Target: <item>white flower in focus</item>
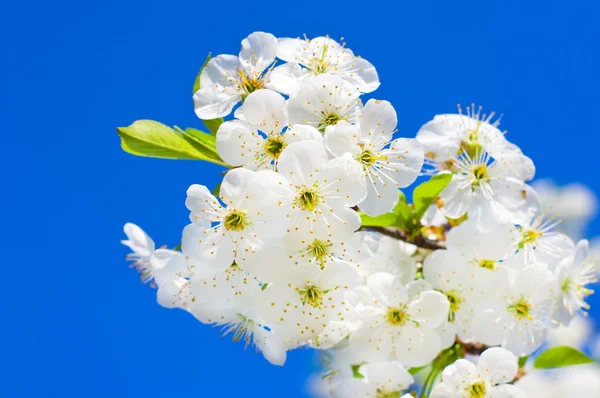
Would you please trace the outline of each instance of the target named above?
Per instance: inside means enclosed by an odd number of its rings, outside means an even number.
[[[544,265],[531,265],[511,274],[508,285],[503,288],[501,280],[497,281],[498,288],[496,303],[489,304],[487,309],[478,311],[472,322],[472,332],[477,341],[490,346],[500,345],[518,356],[529,355],[543,343],[546,336],[548,327],[552,324],[552,312],[558,289],[556,279]],[[493,299],[494,292],[490,293],[490,299]]]
[[[360,92],[337,76],[319,75],[319,76],[306,78],[299,86],[297,91],[291,95],[288,101],[289,123],[294,124],[306,124],[315,127],[321,132],[325,132],[326,127],[334,125],[341,121],[354,122],[358,117],[358,113],[361,107]]]
[[[363,321],[361,327],[356,331],[350,334],[349,341],[350,346],[365,350],[366,361],[389,360],[390,354],[404,365],[410,367],[423,366],[435,358],[439,353],[441,346],[440,339],[434,329],[440,325],[448,315],[449,305],[447,298],[439,292],[431,290],[423,290],[420,281],[411,282],[406,287],[398,277],[385,273],[375,273],[367,281],[367,285],[372,293],[372,301],[356,307],[356,316]],[[410,295],[415,287],[418,293]]]
[[[254,32],[242,41],[242,47],[238,56],[230,55],[220,55],[209,60],[200,77],[200,88],[194,95],[195,110],[198,117],[205,120],[227,116],[238,102],[243,101],[248,94],[264,88],[268,85],[268,68],[275,60],[277,49],[277,40],[272,34],[261,32]]]
[[[442,213],[447,217],[455,219],[460,217],[467,213],[469,219],[474,221],[482,231],[488,231],[513,220],[518,211],[525,203],[525,186],[523,176],[523,167],[527,167],[525,157],[519,154],[492,159],[488,152],[480,152],[473,158],[465,152],[462,156],[453,160],[453,164],[456,168],[450,182],[439,195]]]
[[[348,398],[353,397],[360,398],[369,397],[376,398],[399,397],[403,390],[407,389],[415,380],[403,365],[396,361],[388,361],[365,364],[359,367],[358,371],[363,377],[362,379],[349,377],[344,378],[332,391],[332,396],[338,398]]]
[[[397,122],[397,116],[395,110],[389,102],[370,99],[361,112],[361,119],[354,125],[344,121],[340,121],[336,124],[326,128],[325,143],[328,150],[337,157],[350,153],[363,169],[367,182],[368,194],[364,201],[360,203],[361,210],[370,215],[375,216],[390,212],[398,201],[398,188],[404,188],[414,182],[422,168],[424,154],[421,146],[416,139],[401,138],[392,140]]]
[[[329,161],[323,145],[315,141],[307,140],[290,144],[280,156],[278,164],[278,173],[267,171],[262,172],[261,177],[268,186],[265,196],[268,216],[272,228],[280,228],[287,232],[286,239],[293,239],[300,246],[312,243],[315,238],[340,240],[353,234],[360,226],[360,216],[350,208],[363,200],[366,195],[366,188],[361,167],[349,157],[340,158]]]
[[[450,347],[455,341],[457,335],[464,342],[473,342],[473,336],[471,328],[471,321],[475,315],[487,308],[488,301],[487,296],[499,278],[507,276],[501,273],[493,274],[486,270],[473,266],[458,253],[452,250],[437,250],[426,257],[423,266],[423,274],[426,281],[430,283],[433,288],[446,296],[450,304],[449,312],[439,328],[443,349]]]
[[[279,324],[282,330],[281,335],[289,345],[298,346],[313,340],[312,346],[320,348],[322,342],[329,346],[330,335],[321,335],[330,322],[343,323],[350,315],[350,309],[345,300],[345,292],[359,284],[359,275],[355,268],[347,263],[340,261],[329,264],[322,270],[314,265],[305,265],[295,266],[281,271],[279,275],[273,275],[272,281],[262,293],[263,299],[263,314],[268,318]],[[338,341],[337,335],[331,337]]]
[[[377,89],[380,83],[375,67],[363,58],[355,56],[351,50],[345,47],[345,43],[340,44],[327,36],[313,39],[287,38],[278,38],[277,51],[277,57],[287,62],[287,63],[274,69],[271,74],[271,84],[276,90],[286,94],[292,94],[296,91],[298,86],[306,77],[322,75],[337,75],[363,93],[369,93]]]
[[[516,386],[509,384],[515,377],[518,371],[517,357],[504,349],[496,347],[488,349],[481,354],[477,365],[465,359],[459,359],[453,364],[445,368],[442,375],[442,382],[436,385],[430,396],[432,398],[524,398],[528,396]]]
[[[189,309],[198,319],[204,323],[222,327],[223,336],[232,333],[234,342],[243,341],[246,347],[254,345],[272,365],[281,365],[285,364],[287,347],[277,332],[277,325],[267,322],[261,311],[261,307],[263,299],[261,296],[263,292],[257,282],[243,286],[248,291],[244,294],[240,294],[229,300],[212,300],[208,302],[202,298]]]
[[[184,230],[183,240],[189,242],[190,249],[185,255],[197,257],[198,263],[206,264],[214,272],[223,271],[230,267],[234,260],[241,265],[262,246],[262,239],[272,236],[275,230],[268,225],[266,212],[262,210],[261,204],[263,197],[260,180],[252,171],[241,168],[230,170],[224,178],[221,186],[220,195],[226,206],[222,206],[218,199],[214,197],[206,187],[194,184],[187,191],[186,207],[191,211],[190,220],[204,229],[200,237],[191,238],[188,234],[193,234],[197,231],[191,228]]]
[[[518,229],[512,224],[503,225],[491,230],[483,232],[479,230],[478,225],[470,219],[451,229],[447,234],[446,245],[448,249],[459,254],[463,261],[479,268],[494,271],[504,268],[510,268],[518,266],[516,262],[507,262],[506,260],[511,258],[515,255],[516,249],[515,245],[519,238]]]
[[[228,121],[220,125],[216,138],[216,147],[222,159],[233,166],[243,166],[252,170],[265,169],[276,169],[279,157],[283,151],[290,143],[301,140],[313,140],[322,141],[321,133],[313,127],[304,125],[296,125],[287,129],[288,118],[286,101],[281,95],[273,91],[266,89],[251,93],[245,101],[241,111],[242,120]]]
[[[496,113],[492,112],[488,115],[482,114],[482,107],[477,108],[473,105],[467,108],[467,113],[463,114],[460,105],[458,109],[460,114],[444,114],[435,116],[433,120],[423,125],[417,134],[416,138],[422,145],[429,160],[434,164],[442,164],[466,152],[470,157],[475,158],[479,153],[488,152],[495,158],[510,153],[521,153],[519,148],[506,140],[504,133],[497,128],[500,123],[500,118],[492,121]]]
[[[560,295],[558,299],[555,311],[554,319],[564,325],[568,325],[573,317],[579,312],[583,310],[589,310],[590,306],[585,301],[586,297],[595,292],[585,286],[597,282],[596,271],[596,260],[588,257],[589,241],[583,240],[577,244],[575,254],[566,257],[559,263],[555,272],[560,290]]]

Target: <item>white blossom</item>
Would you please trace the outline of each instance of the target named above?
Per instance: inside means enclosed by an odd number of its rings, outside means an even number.
[[[490,348],[483,352],[476,365],[466,359],[459,359],[453,364],[445,368],[442,375],[442,382],[435,387],[431,394],[431,398],[524,398],[528,396],[516,386],[509,384],[517,375],[518,367],[517,358],[508,351],[498,347]]]
[[[242,47],[238,56],[230,55],[220,55],[209,60],[200,76],[200,88],[194,95],[194,101],[196,114],[201,119],[213,119],[229,115],[236,104],[245,99],[248,94],[266,87],[269,82],[269,68],[275,59],[277,50],[277,40],[272,34],[261,32],[254,32],[242,41]]]
[[[338,76],[360,91],[366,93],[374,91],[379,85],[379,78],[373,65],[363,58],[354,55],[352,51],[345,47],[345,43],[340,44],[327,36],[312,39],[288,38],[279,38],[277,46],[277,57],[287,62],[286,64],[276,67],[271,74],[271,80],[273,87],[284,94],[293,94],[297,89],[299,83],[309,76],[330,75]]]
[[[254,92],[248,95],[241,110],[242,120],[227,121],[220,126],[216,136],[216,146],[220,156],[226,162],[234,166],[243,166],[250,169],[276,169],[279,157],[283,151],[290,143],[301,140],[311,140],[322,141],[321,133],[313,127],[305,125],[296,125],[288,127],[287,105],[285,100],[279,93],[266,89]]]
[[[336,124],[326,128],[325,143],[328,150],[337,158],[349,152],[364,171],[368,189],[368,196],[358,205],[365,213],[375,216],[391,211],[398,201],[398,188],[404,188],[414,182],[422,168],[424,155],[420,144],[414,139],[400,138],[393,140],[393,135],[397,122],[396,112],[390,103],[386,101],[369,100],[361,112],[361,118],[353,125],[345,121],[340,121]]]
[[[293,124],[306,124],[314,127],[323,133],[327,127],[334,125],[341,121],[354,122],[359,116],[359,111],[361,107],[361,102],[359,98],[360,92],[338,76],[326,75],[320,75],[304,79],[296,92],[291,95],[288,102],[289,122]]]

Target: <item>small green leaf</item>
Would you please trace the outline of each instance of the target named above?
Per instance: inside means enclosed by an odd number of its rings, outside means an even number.
[[[362,379],[365,377],[359,372],[359,368],[363,365],[361,364],[353,364],[355,365],[351,365],[353,376],[355,378]]]
[[[216,118],[218,119],[202,120],[204,124],[208,129],[211,133],[212,135],[216,135],[218,130],[220,126],[224,121],[224,119],[222,118]]]
[[[523,368],[525,365],[529,357],[530,356],[523,356],[518,358],[518,364],[519,368]]]
[[[424,369],[428,367],[428,365],[424,365],[426,366],[417,367],[413,367],[409,369],[408,370],[411,375],[414,375],[420,372]]]
[[[593,360],[583,353],[574,348],[566,346],[559,346],[550,348],[539,355],[536,359],[534,364],[534,368],[539,369],[546,369],[562,367],[574,365],[594,363]]]
[[[200,77],[203,70],[206,66],[209,61],[210,61],[211,57],[211,53],[209,53],[206,58],[196,77],[193,87],[193,94],[197,92],[200,88]]]
[[[220,194],[221,184],[220,182],[214,189],[212,192],[213,196],[217,197],[218,198]]]
[[[412,230],[413,226],[413,220],[414,220],[412,208],[406,203],[406,199],[403,193],[399,190],[399,200],[392,212],[375,217],[369,216],[360,211],[360,214],[363,227],[389,227],[391,226],[401,228],[407,231]]]
[[[199,160],[203,160],[222,165],[227,166],[218,156],[216,149],[212,149],[210,142],[206,143],[197,138],[195,139],[181,131],[177,131],[161,123],[150,120],[139,120],[126,127],[121,127],[117,129],[120,137],[123,150],[134,155],[148,157],[172,159]],[[205,135],[214,139],[211,135],[205,134]]]
[[[448,173],[440,174],[433,177],[428,181],[423,183],[415,188],[413,194],[413,201],[416,219],[420,220],[423,216],[429,207],[441,192],[448,184],[452,178],[452,174]]]
[[[269,283],[265,283],[261,286],[261,290],[263,291],[268,287]]]

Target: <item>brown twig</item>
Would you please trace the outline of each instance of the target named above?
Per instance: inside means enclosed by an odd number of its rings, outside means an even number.
[[[416,237],[411,239],[407,233],[403,230],[398,228],[392,227],[381,227],[369,226],[361,228],[363,230],[369,230],[380,233],[386,236],[409,243],[413,244],[416,246],[424,249],[433,250],[445,249],[444,243],[430,240],[426,238],[421,234],[417,235]]]

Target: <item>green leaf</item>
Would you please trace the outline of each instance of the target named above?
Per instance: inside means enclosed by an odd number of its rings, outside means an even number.
[[[562,367],[574,365],[594,363],[593,360],[583,353],[574,348],[566,346],[559,346],[550,348],[539,355],[534,362],[534,368],[539,369],[546,369]]]
[[[433,177],[428,181],[416,187],[413,193],[413,202],[416,220],[420,220],[423,216],[429,207],[441,192],[448,184],[452,178],[452,174],[448,173],[440,174]]]
[[[351,365],[353,376],[355,378],[361,379],[364,378],[364,375],[363,375],[359,372],[359,368],[363,365],[361,364],[353,364],[355,365]]]
[[[216,118],[218,119],[202,120],[204,124],[208,129],[211,133],[212,135],[216,135],[217,132],[220,126],[224,121],[224,119],[222,118]]]
[[[193,87],[193,94],[197,92],[200,88],[200,77],[203,70],[206,66],[209,61],[210,61],[211,57],[211,53],[209,53],[206,58],[196,77]]]
[[[375,217],[369,216],[362,212],[360,214],[363,227],[385,227],[392,226],[401,228],[408,231],[412,230],[414,222],[413,211],[411,207],[406,203],[406,199],[403,193],[399,190],[399,200],[392,212]]]
[[[196,145],[201,147],[203,152],[209,157],[216,160],[222,161],[217,151],[216,146],[216,138],[212,135],[193,128],[188,128],[184,130],[180,129],[179,127],[175,126],[176,131],[177,130],[195,143]]]
[[[216,152],[216,148],[213,149],[208,139],[205,143],[198,137],[194,138],[184,132],[173,129],[161,123],[150,120],[139,120],[126,127],[117,128],[120,137],[123,150],[134,155],[148,157],[172,159],[199,160],[203,160],[222,165],[227,166],[218,156]],[[203,134],[206,136],[215,139],[210,134]]]

